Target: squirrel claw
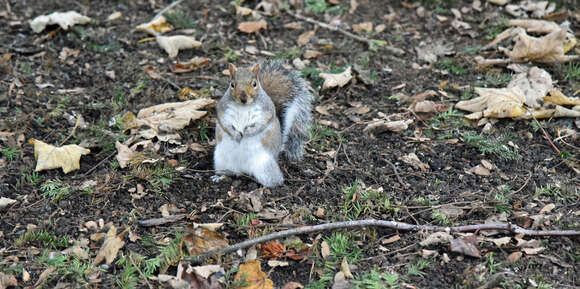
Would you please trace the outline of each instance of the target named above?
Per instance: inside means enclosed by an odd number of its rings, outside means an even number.
[[[224,180],[225,178],[226,180],[226,176],[224,175],[214,175],[210,177],[211,181],[214,183],[218,183]]]

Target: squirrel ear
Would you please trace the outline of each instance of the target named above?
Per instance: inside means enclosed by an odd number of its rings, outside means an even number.
[[[256,63],[251,69],[252,72],[257,76],[259,72],[260,68],[260,67],[259,63]]]
[[[235,65],[231,63],[229,63],[229,73],[230,79],[233,79],[235,75],[235,74],[237,71],[237,69]]]

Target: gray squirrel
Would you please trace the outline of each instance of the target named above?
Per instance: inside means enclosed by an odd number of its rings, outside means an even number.
[[[244,173],[252,175],[259,183],[266,187],[274,187],[283,183],[283,175],[278,165],[278,156],[280,152],[284,152],[287,158],[292,161],[302,160],[303,156],[303,145],[309,139],[308,135],[312,120],[311,111],[314,97],[310,92],[306,83],[296,72],[285,69],[280,61],[269,61],[264,63],[258,63],[248,67],[239,68],[229,63],[230,84],[227,90],[217,105],[216,138],[216,147],[214,153],[214,165],[218,174],[231,174],[238,175]],[[214,181],[221,178],[216,176]]]

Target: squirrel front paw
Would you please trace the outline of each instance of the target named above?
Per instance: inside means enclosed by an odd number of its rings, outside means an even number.
[[[210,177],[211,181],[214,183],[218,183],[222,181],[228,177],[225,175],[214,175]]]
[[[239,143],[243,137],[243,134],[241,132],[235,131],[232,137],[233,137],[234,140]]]

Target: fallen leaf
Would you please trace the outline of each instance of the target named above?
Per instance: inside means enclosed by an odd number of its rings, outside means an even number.
[[[2,272],[0,272],[0,289],[4,289],[9,287],[12,286],[18,286],[18,282],[15,276],[11,274],[6,274]]]
[[[545,102],[549,102],[554,104],[563,105],[573,106],[580,105],[580,98],[576,97],[568,97],[564,95],[561,91],[556,89],[551,89],[548,93],[543,99]]]
[[[382,241],[382,243],[383,245],[393,243],[400,240],[402,238],[398,235],[394,235],[390,237],[389,238]]]
[[[34,143],[34,156],[37,161],[35,171],[39,171],[58,168],[61,168],[65,174],[75,170],[80,169],[80,159],[82,155],[86,155],[90,153],[90,150],[76,145],[67,145],[60,147],[56,147],[45,143],[39,140],[33,139]]]
[[[336,87],[342,87],[347,84],[352,80],[352,71],[351,67],[348,67],[344,72],[336,74],[328,73],[320,73],[320,77],[324,78],[324,82],[322,88],[323,90]]]
[[[300,46],[302,46],[308,43],[313,36],[314,36],[315,32],[314,30],[310,30],[312,31],[308,31],[304,32],[299,36],[297,41]]]
[[[502,51],[514,62],[526,62],[530,61],[544,64],[567,62],[580,58],[580,55],[564,55],[564,45],[566,41],[568,25],[566,25],[542,37],[538,38],[530,36],[523,30],[516,36],[516,43],[511,51],[507,50]]]
[[[453,238],[449,233],[445,232],[436,232],[429,235],[423,240],[419,243],[420,245],[424,247],[432,245],[447,244],[453,240]]]
[[[302,27],[302,23],[300,22],[292,22],[290,23],[284,24],[284,28],[290,29],[293,30],[301,29]]]
[[[535,19],[513,19],[508,21],[508,25],[525,28],[527,32],[534,33],[547,34],[559,30],[560,26],[556,23],[552,21],[541,20]]]
[[[22,281],[27,282],[30,280],[30,274],[24,267],[22,270]],[[1,286],[3,285],[0,285],[0,288],[5,288]],[[1,280],[2,278],[3,277],[0,277]],[[18,285],[14,285],[12,286],[16,286]],[[0,282],[1,284],[1,281]]]
[[[538,247],[536,248],[522,248],[522,251],[526,253],[528,255],[535,255],[544,250],[545,250],[545,247]]]
[[[375,120],[369,123],[363,130],[363,132],[370,132],[374,133],[379,134],[386,131],[399,132],[403,131],[408,129],[409,124],[413,123],[412,118],[407,120],[390,121],[384,120]]]
[[[473,235],[466,237],[453,239],[450,243],[450,250],[453,252],[458,253],[477,258],[481,258],[481,253],[477,245],[477,237]]]
[[[281,288],[284,289],[301,289],[305,287],[300,283],[292,281],[291,281],[287,283]]]
[[[506,261],[508,264],[512,264],[519,260],[523,254],[522,252],[518,251],[516,252],[510,253],[506,259]]]
[[[4,197],[0,197],[0,209],[6,208],[6,207],[16,203],[18,201],[16,200]]]
[[[410,165],[416,169],[420,169],[422,172],[426,172],[430,167],[427,163],[424,163],[419,160],[418,156],[414,153],[410,153],[408,154],[398,158],[400,160]]]
[[[261,246],[261,252],[263,256],[263,258],[267,259],[276,258],[281,258],[283,255],[286,249],[284,245],[277,241],[270,241],[268,242],[267,242]]]
[[[239,23],[238,27],[237,28],[240,32],[249,33],[255,33],[260,32],[258,31],[262,29],[266,30],[267,28],[267,22],[263,19],[259,20],[261,21],[251,21]]]
[[[475,165],[477,166],[473,167],[470,169],[469,170],[470,173],[473,173],[480,176],[490,176],[491,174],[492,173],[488,169],[481,165]]]
[[[235,5],[236,15],[242,16],[246,16],[250,14],[252,14],[253,10],[249,8],[236,5]]]
[[[523,105],[525,100],[525,96],[518,87],[506,88],[486,88],[476,87],[475,90],[480,96],[470,100],[458,102],[455,107],[464,110],[476,113],[477,112],[483,112],[482,117],[504,118],[522,116],[525,112]]]
[[[539,214],[542,214],[549,213],[556,207],[555,204],[551,203],[546,205],[540,210]]]
[[[201,254],[205,252],[226,247],[228,243],[224,236],[217,232],[203,228],[195,228],[194,229],[192,225],[188,225],[187,228],[188,233],[183,235],[183,242],[186,246],[189,254],[192,255],[196,255]]]
[[[373,29],[373,23],[371,22],[365,22],[361,23],[352,25],[353,31],[358,33],[359,32],[363,31],[366,32],[371,32]]]
[[[88,17],[82,15],[75,11],[68,11],[66,12],[54,12],[48,15],[42,15],[35,18],[30,22],[30,26],[32,30],[36,33],[43,31],[46,27],[48,25],[58,24],[62,29],[67,30],[71,27],[77,24],[85,24],[91,21],[92,19]]]
[[[324,240],[321,244],[321,257],[322,255],[323,259],[327,259],[330,255],[330,248],[329,244],[325,241]]]
[[[448,110],[448,106],[444,104],[438,103],[436,103],[432,101],[425,100],[425,101],[416,102],[412,109],[416,112],[423,113],[431,113],[435,112],[438,113],[443,112]]]
[[[236,281],[241,281],[243,275],[245,278],[244,282],[248,285],[242,288],[249,289],[274,289],[274,284],[261,269],[261,264],[259,260],[255,260],[244,263],[240,265],[237,273],[234,279]]]
[[[507,87],[507,88],[518,87],[521,92],[525,97],[525,103],[527,107],[534,108],[540,107],[542,104],[542,100],[551,89],[552,91],[552,79],[549,73],[546,71],[537,67],[533,67],[526,72],[520,73],[513,76]]]
[[[106,19],[106,21],[113,21],[119,19],[121,16],[122,18],[122,13],[118,11],[116,11],[109,15]]]
[[[170,67],[173,73],[177,73],[175,74],[189,72],[205,67],[207,63],[208,63],[212,60],[209,58],[196,56],[188,61],[189,62],[181,62],[177,61]]]
[[[359,5],[357,1],[358,0],[350,0],[350,6],[349,13],[352,14],[353,14]]]
[[[186,49],[197,48],[201,47],[201,42],[197,41],[194,37],[182,35],[166,36],[161,36],[156,36],[156,40],[160,47],[164,49],[168,54],[170,58],[175,58],[180,50]]]
[[[463,215],[463,209],[460,208],[451,204],[443,204],[438,210],[446,216],[450,218],[456,218],[462,215]]]
[[[267,264],[272,268],[279,267],[285,267],[289,266],[289,262],[287,261],[272,260],[268,260]]]
[[[224,268],[220,265],[205,265],[201,266],[196,266],[192,267],[193,271],[200,276],[207,279],[207,278],[214,273],[220,272],[224,272]]]
[[[501,237],[503,238],[492,239],[494,238],[485,239],[492,242],[498,247],[504,247],[510,243],[511,241],[511,237]]]
[[[174,28],[169,24],[164,16],[160,16],[154,19],[153,19],[149,22],[136,26],[136,30],[143,31],[152,35],[157,35],[160,33],[165,33],[170,31]]]
[[[173,132],[182,129],[192,121],[201,118],[207,114],[207,112],[199,110],[215,104],[215,100],[207,98],[201,98],[182,102],[166,103],[142,109],[137,113],[136,126],[147,126],[152,128],[155,132],[154,136],[158,136],[159,132]]]
[[[309,59],[316,58],[325,54],[324,52],[320,52],[315,50],[306,50],[303,55],[303,56],[305,59]]]
[[[121,232],[118,236],[117,233],[117,229],[113,224],[111,226],[106,234],[105,239],[94,260],[92,265],[99,265],[104,259],[106,262],[106,264],[111,264],[116,257],[119,250],[124,246],[125,242],[123,241],[123,237],[125,232]]]
[[[348,262],[346,257],[343,257],[343,259],[341,263],[341,269],[340,271],[344,274],[345,278],[351,279],[355,277],[351,273]]]

